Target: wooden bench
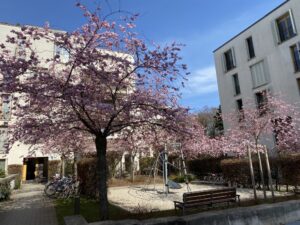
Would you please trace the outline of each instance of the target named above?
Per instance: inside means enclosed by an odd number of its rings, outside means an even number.
[[[183,196],[183,202],[174,201],[175,210],[177,209],[181,209],[183,213],[184,215],[186,211],[186,210],[200,207],[201,206],[212,206],[215,204],[223,203],[227,203],[229,205],[230,202],[240,204],[240,195],[236,195],[236,188],[226,188],[224,189],[220,189],[204,191],[194,192],[184,193]]]

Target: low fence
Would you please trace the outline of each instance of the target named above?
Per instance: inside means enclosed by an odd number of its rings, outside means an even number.
[[[16,185],[16,178],[17,180],[19,175],[15,174],[11,175],[8,175],[8,176],[4,178],[0,178],[0,185],[3,185],[9,183],[11,189],[14,189]]]
[[[213,211],[205,212],[197,214],[180,217],[172,217],[153,219],[145,220],[141,221],[137,220],[109,221],[90,223],[90,225],[124,225],[122,224],[131,225],[195,225],[199,225],[203,224],[208,225],[281,225],[290,223],[296,221],[300,220],[300,200],[294,200],[280,203],[260,205],[256,206],[237,208],[228,209],[220,211]],[[77,216],[72,218],[65,218],[66,225],[89,225],[81,216]]]

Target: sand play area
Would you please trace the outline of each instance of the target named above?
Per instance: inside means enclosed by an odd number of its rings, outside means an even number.
[[[115,187],[109,188],[109,201],[129,211],[134,212],[139,210],[148,211],[148,212],[153,211],[167,210],[174,209],[174,205],[173,201],[182,201],[182,197],[183,193],[188,192],[186,184],[181,184],[182,188],[180,189],[170,189],[170,193],[166,196],[163,190],[163,185],[158,183],[155,187],[152,185],[145,185],[125,187]],[[220,188],[225,188],[222,186],[199,184],[189,184],[191,191],[201,191]],[[239,193],[242,202],[249,199],[253,199],[253,189],[237,189],[238,195]],[[275,196],[283,196],[288,195],[291,193],[281,192],[275,192]],[[257,191],[258,197],[263,198],[263,191]],[[267,192],[268,197],[271,197],[271,192]]]

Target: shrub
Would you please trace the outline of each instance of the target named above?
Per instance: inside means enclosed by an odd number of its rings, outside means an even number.
[[[141,157],[139,162],[140,168],[140,174],[143,175],[148,175],[150,172],[151,168],[152,168],[154,163],[156,159],[155,157]]]
[[[208,174],[218,174],[222,172],[221,165],[221,160],[224,158],[201,158],[203,159],[199,159],[191,160],[187,161],[187,165],[189,173],[195,174],[197,177],[202,178],[202,177],[207,175]]]
[[[77,169],[78,169],[78,178],[80,182],[81,193],[86,196],[91,197],[97,197],[99,196],[98,187],[98,181],[96,173],[97,158],[86,158],[79,161]]]
[[[108,176],[111,178],[115,177],[117,175],[118,169],[118,164],[121,162],[123,153],[118,151],[108,151],[106,155],[107,159],[108,171]]]
[[[249,160],[246,158],[241,159],[235,158],[233,159],[226,159],[221,161],[221,167],[223,176],[226,181],[229,182],[247,187],[251,187],[252,185],[251,177],[250,173]],[[261,179],[259,171],[259,165],[257,157],[254,153],[252,157],[253,165],[254,175],[256,183],[260,184],[261,183]],[[278,184],[278,160],[274,158],[269,158],[271,170],[272,179],[275,179]],[[268,174],[264,155],[263,154],[261,155],[262,159],[262,163],[265,183],[267,186],[268,182]]]
[[[65,163],[65,174],[66,176],[71,175],[75,174],[74,173],[74,165],[72,160],[66,160]]]
[[[0,170],[0,178],[4,178],[5,176],[5,171],[1,169]]]
[[[223,176],[225,180],[225,181],[237,184],[237,185],[241,185],[250,186],[251,184],[251,179],[250,174],[249,163],[247,159],[227,159],[221,161],[221,167]],[[257,174],[256,172],[255,170],[255,174]]]
[[[8,200],[10,198],[11,192],[10,186],[10,182],[7,182],[0,184],[0,201]]]
[[[57,174],[61,174],[61,161],[59,160],[51,160],[49,161],[48,162],[48,179],[49,179],[56,175]]]

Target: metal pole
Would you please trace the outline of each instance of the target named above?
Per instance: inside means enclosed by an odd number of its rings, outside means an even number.
[[[168,184],[168,157],[167,150],[167,146],[165,143],[165,148],[163,154],[163,170],[164,186],[164,191],[167,196],[169,191]]]
[[[187,191],[189,192],[191,191],[189,186],[188,183],[189,185],[187,170],[186,166],[185,159],[181,146],[181,144],[179,144],[180,151],[181,155],[182,163],[184,174],[185,184],[186,182],[187,187]]]

